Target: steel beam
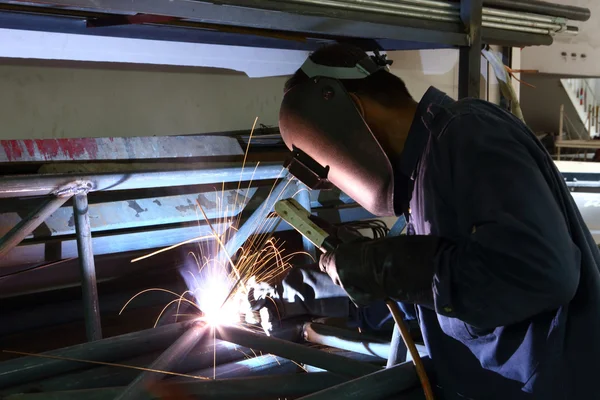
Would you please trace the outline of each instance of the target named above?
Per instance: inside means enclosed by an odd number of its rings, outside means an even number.
[[[233,379],[199,380],[192,382],[179,382],[165,385],[164,390],[168,391],[170,386],[178,392],[191,396],[197,396],[205,400],[227,400],[273,398],[295,398],[342,383],[345,379],[337,375],[325,372],[318,373],[304,373],[281,375],[275,379],[269,376]],[[55,392],[20,394],[9,395],[4,399],[8,400],[105,400],[112,399],[121,392],[123,388],[104,388],[100,389]],[[143,398],[148,400],[156,398],[149,393]]]
[[[322,400],[352,398],[364,400],[381,400],[395,395],[394,399],[402,399],[397,395],[406,390],[417,386],[419,383],[414,367],[411,363],[404,363],[393,367],[376,372],[370,374],[316,393],[299,398],[303,400]]]
[[[375,356],[383,359],[387,359],[390,353],[390,343],[383,342],[374,338],[370,338],[358,332],[317,323],[306,323],[304,326],[304,338],[309,342],[367,355]]]
[[[0,257],[4,257],[8,252],[16,246],[24,239],[28,236],[54,212],[62,206],[72,196],[69,195],[65,196],[53,196],[42,203],[42,204],[16,225],[5,235],[0,240]]]
[[[91,182],[90,191],[106,191],[138,189],[207,184],[266,180],[281,178],[288,174],[280,165],[260,165],[256,168],[252,165],[247,165],[241,172],[241,165],[228,167],[200,169],[183,169],[167,171],[138,172],[134,171],[130,172],[82,175],[72,174],[27,175],[13,176],[0,176],[0,198],[8,198],[32,196],[41,196],[64,192],[71,189],[74,181],[80,181]]]
[[[149,366],[150,369],[158,371],[171,371],[172,367],[182,360],[200,340],[205,334],[210,329],[202,324],[195,324],[188,329],[183,335]],[[144,398],[146,390],[162,378],[164,374],[146,371],[142,373],[122,391],[119,395],[115,397],[115,400],[136,400]]]
[[[469,97],[476,98],[480,97],[481,54],[482,42],[481,32],[482,16],[482,0],[461,0],[460,15],[462,21],[468,33],[469,39],[469,46],[464,46],[460,48],[459,61],[459,98]]]
[[[165,348],[172,343],[189,328],[190,323],[177,323],[158,328],[141,331],[82,344],[48,352],[41,354],[55,357],[106,362],[110,362],[136,356],[145,353]],[[42,379],[57,375],[90,367],[91,365],[84,362],[76,362],[63,359],[49,358],[42,358],[34,356],[27,356],[0,363],[0,389]]]
[[[224,340],[267,353],[269,353],[289,359],[298,362],[310,365],[347,377],[358,377],[373,372],[377,371],[381,368],[369,364],[357,361],[333,354],[324,352],[316,349],[247,331],[237,327],[230,326],[221,328],[216,331],[217,337]]]
[[[77,240],[78,257],[81,274],[85,325],[86,329],[86,334],[88,341],[94,341],[102,338],[102,334],[99,303],[98,296],[92,239],[88,209],[88,200],[86,194],[78,194],[74,196],[73,207],[74,218]]]

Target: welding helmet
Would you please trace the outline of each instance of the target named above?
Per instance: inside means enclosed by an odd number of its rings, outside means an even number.
[[[382,57],[377,54],[380,59],[368,56],[352,67],[334,67],[317,64],[308,58],[300,69],[310,78],[285,92],[280,111],[279,124],[281,135],[287,147],[292,150],[293,156],[287,165],[290,172],[312,189],[325,189],[329,182],[336,186],[373,214],[377,216],[391,216],[396,215],[394,208],[394,172],[389,158],[363,118],[355,103],[340,80],[355,79],[363,79],[383,69],[387,69],[386,62],[380,62]],[[405,210],[398,210],[399,215]]]

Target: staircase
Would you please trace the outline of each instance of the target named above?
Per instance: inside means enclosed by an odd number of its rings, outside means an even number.
[[[561,139],[572,140],[589,140],[600,136],[600,127],[599,123],[600,115],[600,98],[595,94],[600,91],[595,89],[600,87],[600,79],[588,79],[572,78],[570,79],[560,79],[561,83],[565,89],[581,121],[588,132],[570,132],[568,129],[568,121],[564,121],[565,124],[561,126]],[[561,114],[561,120],[563,119]]]

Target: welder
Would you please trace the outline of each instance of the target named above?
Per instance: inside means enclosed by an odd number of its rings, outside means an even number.
[[[372,57],[352,45],[334,44],[315,51],[287,83],[280,113],[280,132],[287,146],[300,158],[312,187],[331,182],[376,216],[402,216],[409,219],[408,235],[345,243],[320,258],[320,267],[360,306],[379,300],[392,299],[415,307],[430,361],[428,367],[440,399],[564,399],[597,398],[596,379],[600,374],[595,363],[600,357],[600,253],[549,154],[526,125],[509,113],[488,102],[474,99],[454,100],[432,86],[417,104],[401,79],[389,72],[389,61],[378,53]]]

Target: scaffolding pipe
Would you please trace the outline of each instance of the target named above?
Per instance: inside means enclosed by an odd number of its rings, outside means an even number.
[[[175,365],[183,360],[191,350],[200,340],[208,329],[204,324],[194,324],[152,363],[149,368],[156,371],[165,371],[170,372]],[[163,378],[164,373],[144,371],[119,394],[115,398],[115,400],[137,400],[145,397],[145,391],[155,383]]]
[[[85,181],[89,183],[89,191],[103,191],[141,189],[193,185],[235,182],[268,180],[282,178],[287,175],[287,171],[283,170],[281,165],[260,165],[255,168],[249,164],[241,171],[241,165],[233,167],[142,172],[129,172],[81,175],[75,174],[58,174],[40,175],[36,174],[15,176],[0,176],[0,198],[8,198],[32,196],[44,196],[57,193],[69,192],[75,184],[73,182]]]
[[[222,327],[216,331],[217,338],[224,340],[265,353],[269,353],[301,363],[307,364],[316,367],[347,377],[354,378],[373,372],[380,370],[380,368],[372,365],[333,354],[324,352],[317,349],[247,331],[237,327],[231,326],[226,327]]]
[[[72,359],[106,362],[121,360],[154,351],[164,349],[171,344],[188,329],[191,323],[185,322],[131,333],[43,353],[41,355],[59,358],[43,358],[35,356],[27,356],[0,363],[0,388],[4,388],[38,380],[89,367],[89,363],[72,361]]]
[[[9,251],[15,247],[24,239],[28,236],[52,214],[62,206],[72,196],[68,195],[69,196],[53,196],[45,201],[36,209],[24,218],[0,239],[0,257],[6,255]],[[0,190],[2,190],[1,185]]]
[[[298,399],[299,400],[323,400],[352,398],[364,400],[375,400],[386,399],[391,396],[397,395],[403,391],[416,387],[419,383],[415,369],[411,362],[407,362],[396,366],[378,371],[353,380]]]
[[[78,261],[80,268],[82,283],[82,290],[86,336],[88,341],[94,341],[102,338],[102,334],[100,312],[93,250],[91,229],[89,215],[88,199],[86,194],[78,194],[74,196],[73,207],[74,222],[77,241]]]
[[[571,20],[586,21],[590,18],[591,14],[589,9],[580,7],[556,4],[543,1],[529,0],[484,0],[484,5],[489,6],[518,11],[528,12],[545,15],[561,17],[567,18]]]

